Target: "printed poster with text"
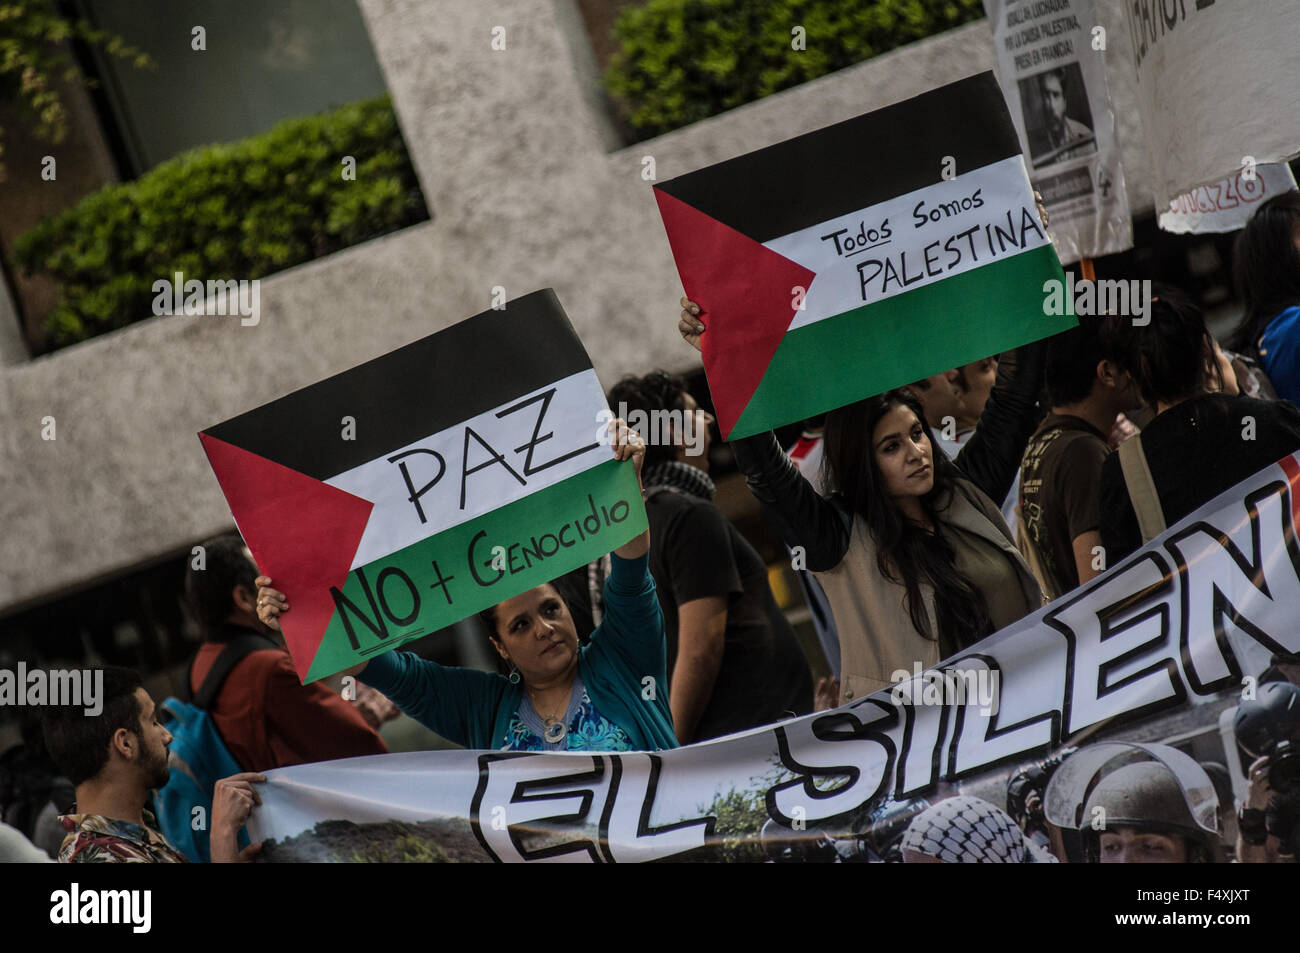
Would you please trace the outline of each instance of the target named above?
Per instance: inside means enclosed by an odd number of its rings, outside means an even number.
[[[201,432],[199,436],[239,529],[260,568],[288,598],[290,607],[280,624],[303,682],[320,679],[441,628],[608,553],[643,531],[647,523],[633,464],[616,461],[602,426],[612,417],[590,359],[551,289],[531,293]]]
[[[1104,50],[1099,49],[1095,0],[983,0],[992,28],[1002,89],[1031,166],[1031,179],[1048,209],[1051,237],[1064,264],[1132,248],[1132,230],[1121,156],[1107,82]]]
[[[1296,190],[1297,184],[1288,162],[1276,162],[1241,168],[1219,180],[1193,189],[1174,198],[1158,217],[1159,228],[1177,234],[1220,233],[1234,231],[1245,226],[1255,211],[1264,201],[1284,192]]]
[[[1064,330],[1076,323],[1072,315],[1045,315],[1043,284],[1064,274],[1039,217],[1016,132],[992,72],[984,72],[885,108],[659,183],[654,192],[684,290],[702,308],[704,365],[723,438],[744,437],[800,420]]]
[[[1300,44],[1297,40],[1297,5],[1295,0],[1200,0],[1174,3],[1157,0],[1128,0],[1123,5],[1138,82],[1138,104],[1152,162],[1154,196],[1157,209],[1178,209],[1183,195],[1228,179],[1219,192],[1227,200],[1198,202],[1197,212],[1233,211],[1258,199],[1256,186],[1285,191],[1289,174],[1271,173],[1272,182],[1257,171],[1268,165],[1286,162],[1300,153],[1300,83]],[[1226,196],[1228,187],[1244,195]],[[1238,173],[1251,176],[1238,181]]]

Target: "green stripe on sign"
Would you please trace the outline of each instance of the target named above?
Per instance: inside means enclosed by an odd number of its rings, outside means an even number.
[[[351,571],[341,592],[333,591],[336,609],[305,680],[311,682],[447,626],[600,557],[647,529],[646,514],[632,463],[610,460],[541,491]],[[494,547],[499,547],[498,568],[493,568]]]
[[[1043,283],[1049,279],[1065,280],[1052,245],[1045,246],[791,331],[782,340],[764,376],[728,439],[745,437],[836,408],[949,369],[1064,331],[1076,324],[1073,314],[1054,316],[1043,313]],[[1025,289],[1008,302],[1010,288]]]

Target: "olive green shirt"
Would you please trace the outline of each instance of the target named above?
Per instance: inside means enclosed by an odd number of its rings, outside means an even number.
[[[1017,621],[1040,606],[1028,603],[1024,588],[1018,584],[1017,565],[1008,555],[988,540],[959,526],[944,524],[941,531],[955,552],[955,569],[985,598],[994,632]]]

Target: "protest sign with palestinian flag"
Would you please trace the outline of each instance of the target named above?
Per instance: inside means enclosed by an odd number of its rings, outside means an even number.
[[[287,643],[303,682],[319,679],[473,614],[613,550],[646,529],[645,513],[632,464],[617,462],[602,430],[611,416],[595,371],[552,290],[525,296],[203,431],[199,436],[241,533],[260,568],[288,598],[291,609],[281,620]]]
[[[743,437],[808,417],[1064,330],[1074,324],[1073,315],[1045,316],[1043,282],[1064,277],[1059,261],[1040,220],[1014,126],[992,73],[986,72],[905,101],[659,184],[654,191],[684,289],[701,308],[708,331],[702,338],[704,364],[724,437]]]

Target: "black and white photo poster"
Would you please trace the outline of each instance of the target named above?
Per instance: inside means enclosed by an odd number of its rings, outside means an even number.
[[[1123,170],[1105,72],[1105,37],[1096,32],[1095,0],[983,0],[993,30],[999,80],[1025,150],[1033,185],[1042,195],[1050,217],[1050,234],[1063,264],[1131,248],[1132,232]]]

